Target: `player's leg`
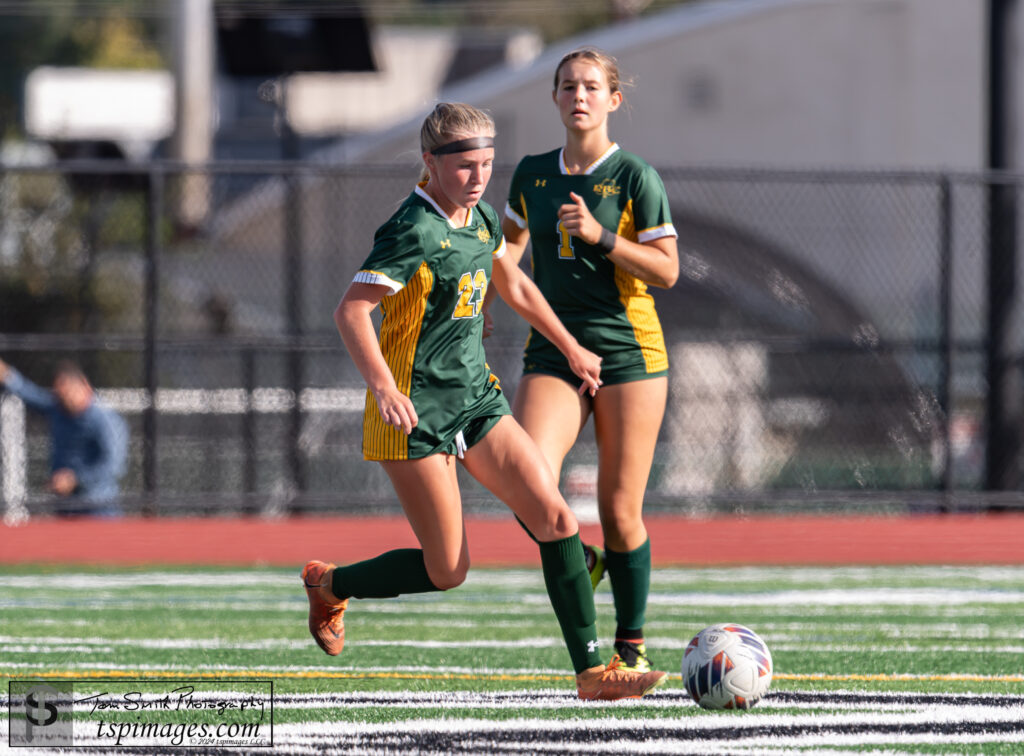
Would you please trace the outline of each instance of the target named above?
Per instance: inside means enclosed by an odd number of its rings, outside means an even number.
[[[579,395],[577,389],[570,383],[556,376],[535,373],[523,374],[516,390],[513,409],[515,418],[538,446],[549,466],[556,481],[560,478],[562,465],[565,457],[575,442],[590,413],[590,399]]]
[[[302,573],[310,603],[309,623],[311,632],[318,643],[328,654],[335,655],[342,650],[344,639],[343,615],[350,598],[388,598],[404,594],[444,590],[462,583],[468,570],[469,560],[454,462],[452,457],[442,454],[420,459],[382,463],[392,482],[422,549],[395,549],[366,560],[343,566],[316,561],[308,563]]]
[[[560,478],[564,458],[575,442],[591,411],[590,398],[580,395],[572,383],[555,376],[529,372],[522,377],[516,391],[513,410],[515,418],[539,447],[557,482]],[[589,573],[591,577],[592,588],[596,588],[604,573],[603,553],[599,547],[583,544]]]
[[[616,613],[616,649],[628,668],[649,669],[643,633],[651,570],[650,542],[642,517],[643,500],[667,399],[667,376],[650,379],[603,386],[594,398],[595,433],[599,449],[598,505],[605,541],[605,565],[610,578]]]
[[[468,472],[512,509],[523,525],[533,534],[539,545],[545,583],[577,674],[602,665],[598,644],[594,603],[575,517],[557,490],[553,476],[538,448],[513,418],[505,416],[481,439],[466,451],[463,462]]]
[[[539,450],[523,429],[511,417],[503,416],[486,435],[467,450],[463,461],[468,472],[509,506],[521,521],[533,532],[539,545],[546,588],[563,633],[577,677],[577,687],[580,698],[603,698],[612,699],[641,696],[664,681],[664,673],[653,672],[641,674],[604,666],[599,653],[593,597],[575,517],[559,493],[547,464]]]
[[[457,473],[456,456],[449,454],[436,454],[426,458],[399,462],[382,462],[383,466],[391,481],[408,520],[422,548],[422,559],[430,582],[440,590],[448,590],[464,582],[470,563]]]

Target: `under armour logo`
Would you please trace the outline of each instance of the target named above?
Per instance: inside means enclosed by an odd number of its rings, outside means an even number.
[[[535,182],[535,187],[545,187],[546,185],[546,179],[536,179]]]
[[[588,641],[587,646],[588,653],[593,653],[598,651],[599,645],[599,641],[595,639]]]
[[[451,240],[447,239],[441,241],[440,245],[441,249],[446,249],[451,247]]]

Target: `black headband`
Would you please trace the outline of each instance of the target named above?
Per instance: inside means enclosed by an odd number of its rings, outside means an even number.
[[[485,136],[477,136],[454,141],[431,150],[430,153],[434,155],[438,155],[462,152],[486,148],[490,148],[494,146],[494,141],[493,137]]]

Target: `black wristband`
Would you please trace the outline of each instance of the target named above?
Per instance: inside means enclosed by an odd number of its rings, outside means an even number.
[[[606,254],[612,252],[616,244],[618,236],[607,228],[602,228],[601,234],[598,241],[595,246],[601,248]]]

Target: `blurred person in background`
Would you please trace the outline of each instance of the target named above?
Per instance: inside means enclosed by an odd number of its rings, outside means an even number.
[[[651,668],[643,635],[651,569],[651,548],[641,511],[667,400],[668,359],[662,330],[648,286],[670,288],[679,276],[678,250],[665,188],[657,172],[641,158],[622,149],[608,137],[608,117],[624,103],[617,61],[598,49],[582,48],[565,55],[556,68],[552,96],[566,131],[564,146],[543,154],[523,157],[513,175],[502,228],[510,256],[517,264],[532,239],[533,278],[558,317],[581,344],[601,357],[602,390],[593,394],[578,394],[575,379],[565,360],[543,335],[532,329],[524,353],[524,373],[515,394],[514,416],[540,447],[556,479],[580,431],[592,414],[599,456],[597,496],[605,549],[584,545],[594,589],[607,569],[616,612],[615,648],[625,668],[644,673]]]
[[[4,361],[0,359],[0,384],[7,391],[22,400],[29,409],[48,418],[51,436],[51,472],[47,488],[61,500],[56,514],[76,515],[118,516],[123,513],[120,504],[120,480],[126,469],[129,433],[127,424],[116,412],[96,400],[92,385],[79,367],[68,361],[60,362],[54,372],[52,388],[48,390],[36,385]]]

